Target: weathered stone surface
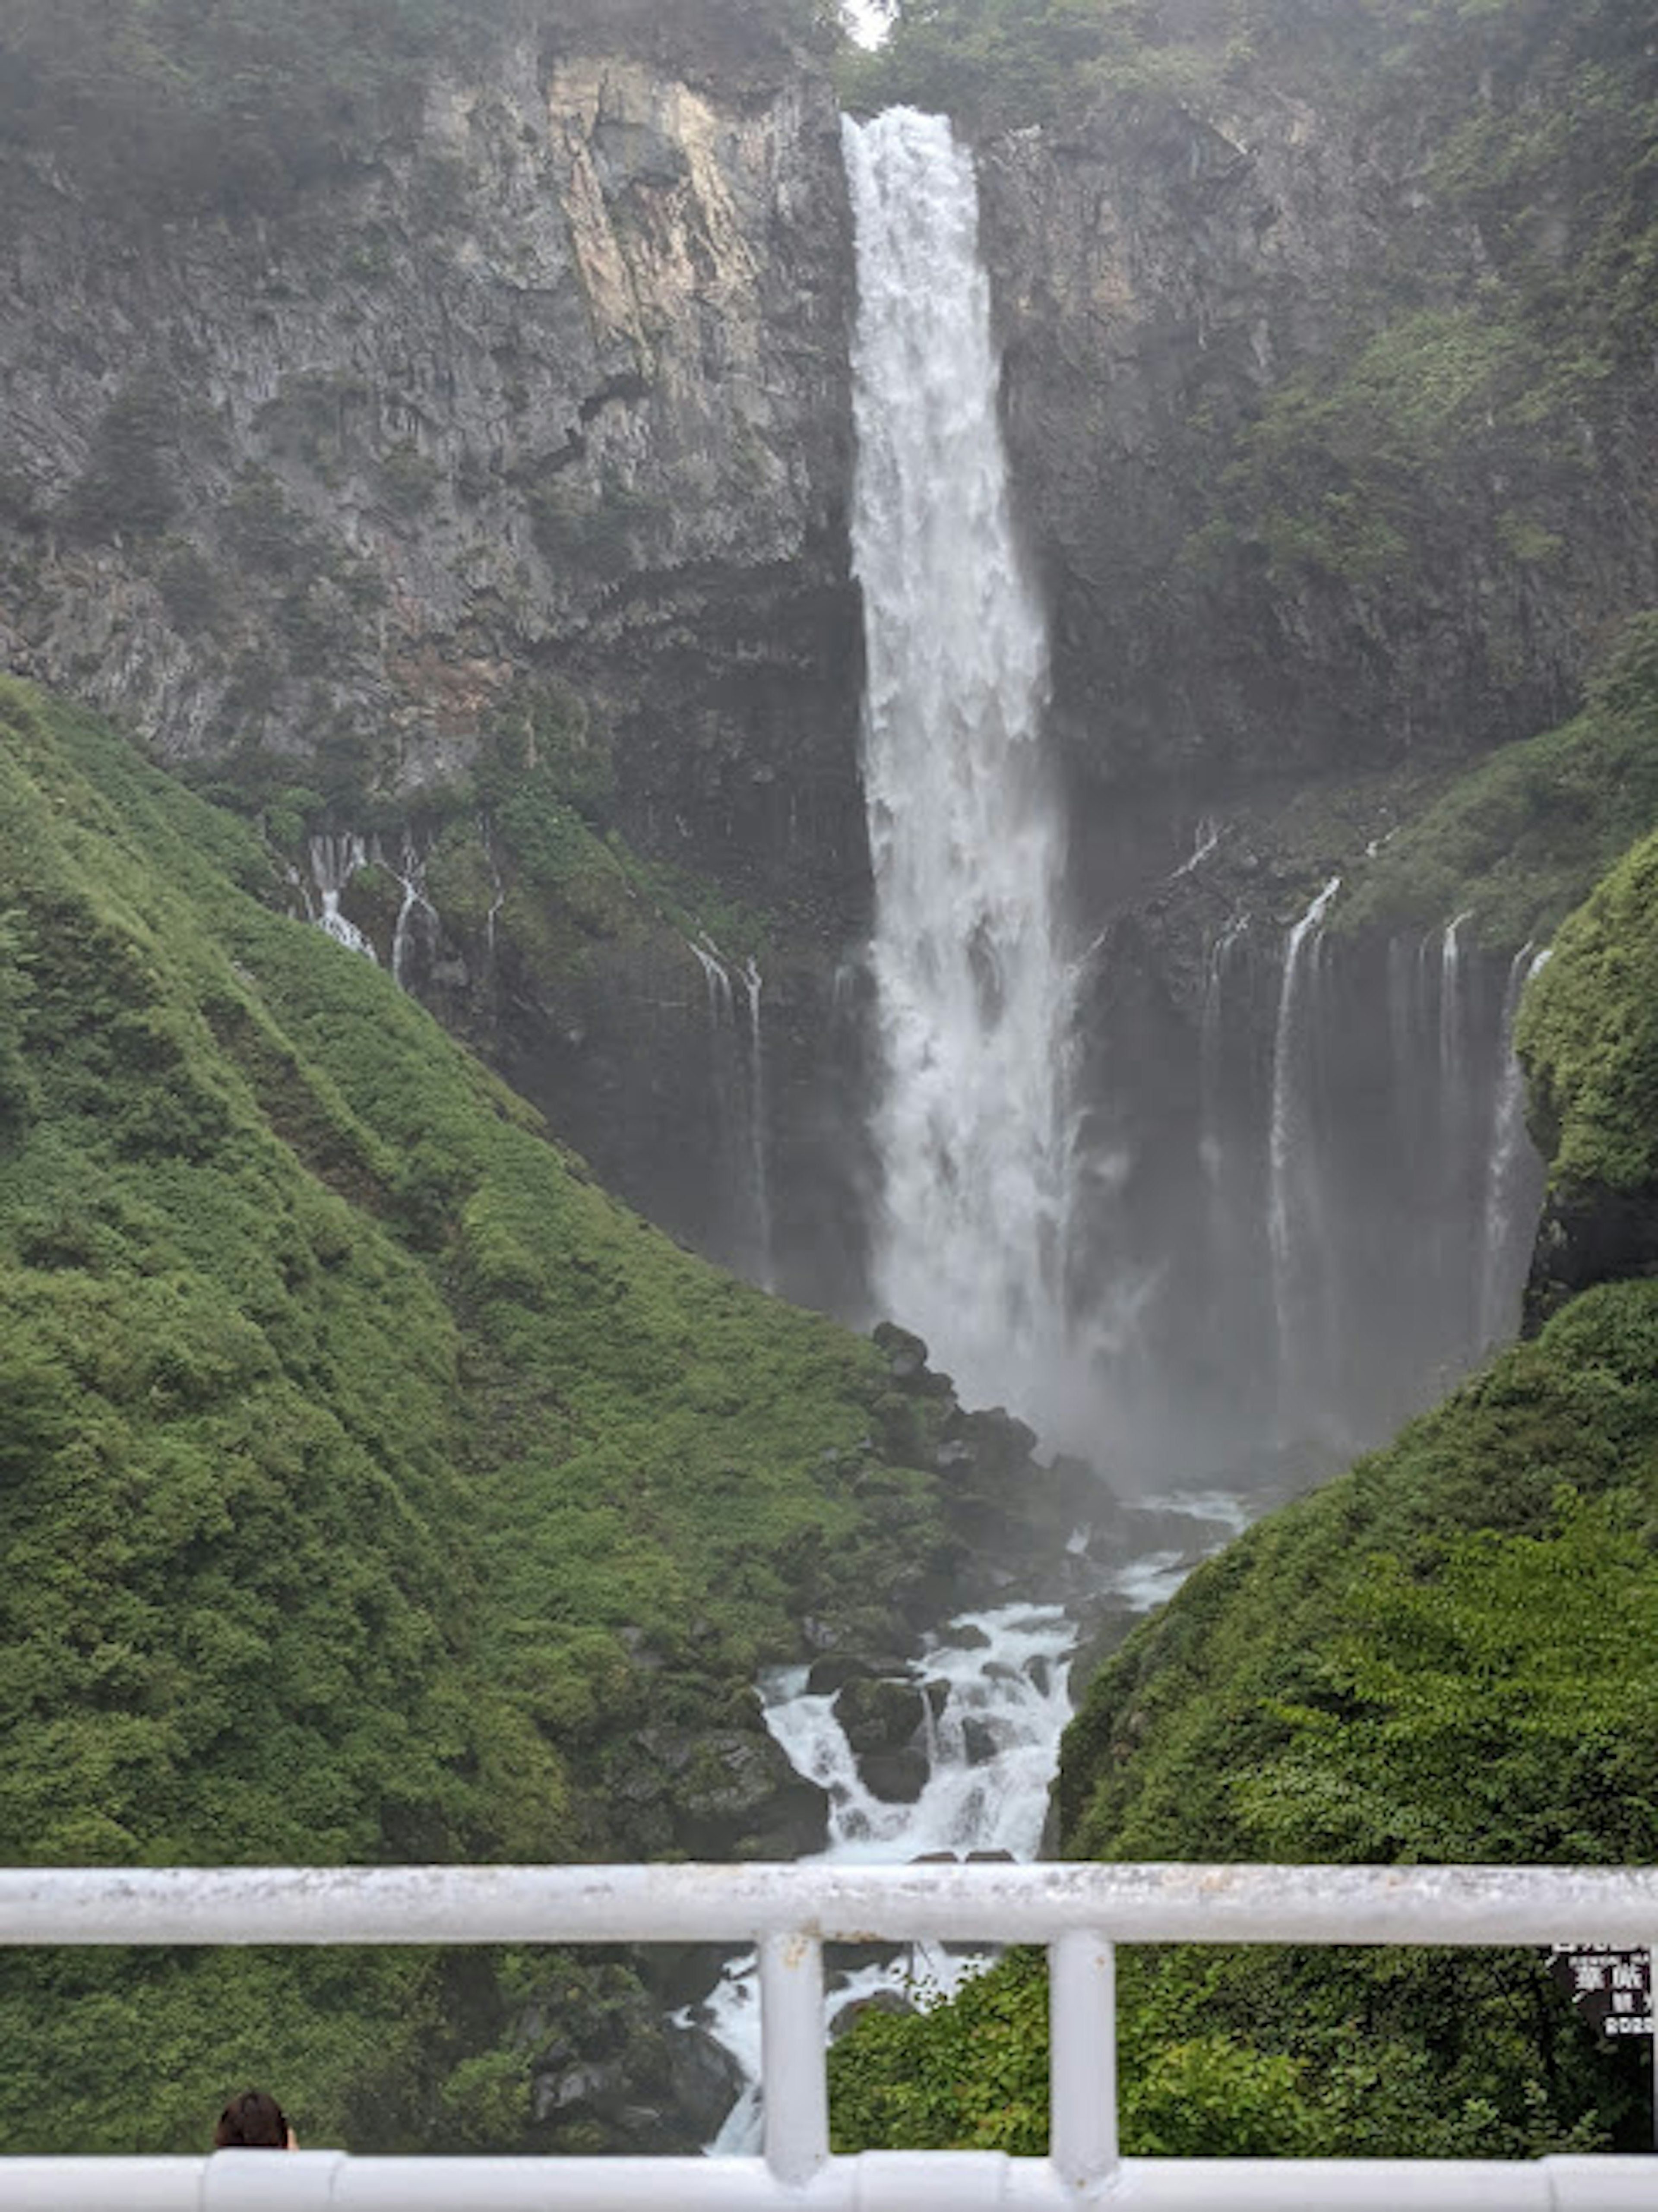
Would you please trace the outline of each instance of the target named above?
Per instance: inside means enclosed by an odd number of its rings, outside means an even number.
[[[674,1849],[698,1859],[793,1858],[822,1849],[827,1833],[828,1797],[823,1789],[798,1775],[775,1741],[757,1726],[753,1730],[724,1728],[697,1730],[654,1728],[643,1730],[611,1762],[606,1778],[606,1799],[618,1832],[630,1848],[648,1857]]]
[[[1434,264],[1442,298],[1463,297],[1491,271],[1490,244],[1464,213],[1441,207],[1427,249],[1424,119],[1409,108],[1355,118],[1311,88],[1254,82],[1206,117],[1172,100],[1121,101],[1072,129],[1019,131],[981,148],[982,229],[1006,351],[1004,392],[1016,479],[1054,611],[1055,711],[1081,789],[1109,786],[1114,809],[1127,792],[1171,782],[1183,796],[1231,794],[1250,777],[1461,753],[1561,720],[1574,699],[1590,642],[1576,610],[1625,611],[1651,600],[1658,547],[1639,477],[1653,428],[1619,417],[1582,483],[1586,502],[1548,572],[1503,549],[1500,517],[1518,498],[1562,496],[1520,438],[1464,465],[1455,453],[1428,496],[1440,509],[1413,559],[1371,574],[1315,575],[1273,562],[1266,515],[1216,559],[1193,548],[1220,514],[1217,478],[1262,396],[1410,301],[1399,273],[1400,254]]]
[[[42,155],[3,156],[9,220],[0,249],[0,470],[18,489],[0,523],[27,551],[28,578],[5,608],[11,657],[112,712],[169,761],[215,757],[256,743],[314,778],[319,736],[359,787],[406,793],[458,775],[489,719],[526,676],[560,675],[596,705],[614,744],[622,814],[641,842],[752,884],[836,881],[861,866],[861,816],[852,765],[859,655],[842,526],[851,440],[846,345],[851,268],[835,114],[826,82],[799,64],[710,73],[729,12],[708,0],[665,45],[609,15],[550,51],[531,33],[505,33],[472,76],[434,75],[412,137],[363,146],[353,172],[267,213],[150,220],[95,209]],[[105,525],[112,412],[144,398],[145,454],[171,495],[166,536]]]
[[[917,1748],[870,1753],[860,1762],[860,1771],[866,1786],[873,1795],[890,1803],[913,1803],[920,1797],[926,1784],[929,1770],[926,1755]]]
[[[896,1750],[909,1743],[923,1725],[926,1707],[920,1690],[905,1680],[862,1679],[849,1681],[835,1699],[834,1713],[855,1753]]]

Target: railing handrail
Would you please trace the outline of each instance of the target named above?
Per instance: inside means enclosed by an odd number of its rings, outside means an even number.
[[[768,1935],[805,1935],[821,1942],[937,1940],[1049,1943],[1068,1931],[1090,1931],[1118,1942],[1299,1942],[1336,1945],[1538,1944],[1569,1940],[1645,1948],[1658,1938],[1658,1869],[923,1863],[907,1866],[794,1864],[0,1869],[0,1944],[367,1945],[501,1942],[751,1942]]]
[[[1114,1947],[1120,1942],[1531,1945],[1568,1941],[1649,1948],[1658,1934],[1658,1869],[981,1864],[833,1865],[762,1865],[0,1869],[0,1945],[232,1945],[711,1942],[759,1945],[765,2120],[763,2159],[361,2159],[337,2153],[161,2159],[0,2159],[0,2212],[660,2212],[664,2204],[726,2212],[1066,2212],[1066,2208],[1370,2207],[1442,2212],[1495,2206],[1586,2212],[1658,2203],[1651,2160],[1563,2158],[1529,2163],[1121,2160],[1116,2134]],[[917,1940],[1043,1943],[1049,1952],[1052,2043],[1050,2154],[1045,2160],[949,2152],[830,2157],[823,2034],[824,1943]]]

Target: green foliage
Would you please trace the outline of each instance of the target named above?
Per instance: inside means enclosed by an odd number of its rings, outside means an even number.
[[[682,938],[711,937],[732,955],[760,950],[766,939],[764,921],[689,871],[642,859],[608,823],[616,781],[609,732],[576,693],[552,680],[523,684],[501,704],[489,721],[470,784],[488,832],[455,820],[440,840],[430,883],[441,907],[452,897],[475,926],[495,907],[505,937],[544,973],[577,969],[594,941],[641,939],[666,930]]]
[[[253,0],[13,0],[0,31],[0,137],[52,144],[55,158],[68,161],[108,207],[168,211],[211,206],[234,210],[278,203],[361,156],[365,138],[406,117],[423,77],[437,58],[465,54],[499,35],[499,12],[485,0],[284,0],[280,7]]]
[[[1296,374],[1268,389],[1254,420],[1217,434],[1198,469],[1215,489],[1185,549],[1185,564],[1210,580],[1243,583],[1263,550],[1281,592],[1347,592],[1369,603],[1455,563],[1476,567],[1491,605],[1488,650],[1499,685],[1506,656],[1524,656],[1527,595],[1541,568],[1558,589],[1587,556],[1571,520],[1594,440],[1615,451],[1643,395],[1658,323],[1658,217],[1650,151],[1658,134],[1658,56],[1622,0],[1266,0],[1196,11],[1209,50],[1233,27],[1235,62],[1272,88],[1309,94],[1332,129],[1374,133],[1415,168],[1432,218],[1390,234],[1388,259],[1346,286],[1347,329]],[[1482,274],[1473,282],[1447,267],[1442,240],[1455,232],[1477,232]]]
[[[1400,830],[1352,878],[1335,913],[1339,929],[1428,927],[1465,912],[1481,942],[1506,950],[1546,941],[1564,916],[1582,902],[1620,854],[1658,821],[1658,618],[1648,614],[1630,621],[1589,678],[1587,711],[1562,728],[1503,747],[1461,777],[1432,806]]]
[[[1104,92],[1190,97],[1216,86],[1239,58],[1236,47],[1224,40],[1218,47],[1192,43],[1169,29],[1154,0],[895,0],[889,35],[879,49],[844,51],[836,73],[843,101],[853,112],[866,113],[898,103],[943,112],[981,127],[1014,127],[1074,112]]]
[[[23,1050],[24,1015],[33,988],[29,975],[30,959],[27,939],[17,915],[0,911],[0,1156],[21,1141],[37,1105],[37,1092]]]
[[[92,722],[9,683],[0,690],[0,1856],[15,1862],[550,1858],[623,1842],[604,1794],[611,1749],[667,1701],[688,1728],[723,1724],[760,1661],[792,1654],[800,1613],[870,1605],[940,1538],[932,1484],[897,1469],[878,1512],[848,1490],[887,1371],[875,1348],[725,1278],[628,1216],[380,971],[237,889],[270,872],[257,835],[191,799]],[[0,1972],[0,2136],[10,2148],[190,2148],[236,2073],[277,2080],[307,2130],[339,2140],[460,2141],[525,2108],[526,2065],[493,1963],[474,1961],[462,2002],[452,1962],[430,1956],[269,1960],[11,1955]]]
[[[1648,1194],[1658,1181],[1658,838],[1650,836],[1634,849],[1559,933],[1553,958],[1527,994],[1516,1041],[1530,1076],[1536,1118],[1552,1142],[1552,1172],[1557,1183]]]
[[[1302,569],[1361,585],[1406,574],[1426,535],[1438,526],[1447,468],[1468,466],[1469,458],[1535,405],[1542,360],[1537,344],[1493,302],[1401,313],[1352,352],[1308,368],[1271,392],[1223,483],[1231,525],[1262,539],[1281,575]],[[1510,514],[1498,538],[1517,559],[1546,558],[1552,534],[1532,520],[1519,537]]]
[[[1066,1854],[1116,1859],[1646,1863],[1658,1852],[1658,1748],[1644,1720],[1658,1692],[1647,1628],[1658,1605],[1658,1285],[1631,1282],[1594,1290],[1340,1480],[1265,1521],[1202,1568],[1096,1677],[1065,1740],[1060,1807]],[[1187,1948],[1127,1953],[1120,1979],[1125,2145],[1142,2154],[1532,2157],[1542,2150],[1645,2140],[1644,2058],[1598,2046],[1576,2022],[1528,1954],[1363,1954]],[[1017,1959],[923,2021],[863,2022],[834,2055],[837,2130],[843,2145],[918,2140],[1040,2148],[1046,2032],[1035,1966]]]

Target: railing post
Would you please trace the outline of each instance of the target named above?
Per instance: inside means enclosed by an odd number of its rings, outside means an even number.
[[[1050,2159],[1066,2186],[1081,2190],[1108,2179],[1118,2163],[1114,1953],[1111,1942],[1092,1931],[1069,1931],[1049,1946],[1050,1997]]]
[[[821,1943],[802,1933],[764,1937],[759,1944],[764,2159],[774,2179],[789,2186],[803,2186],[829,2158],[829,2118],[823,2015],[824,1984]]]

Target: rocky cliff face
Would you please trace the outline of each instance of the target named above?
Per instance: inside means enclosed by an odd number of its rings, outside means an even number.
[[[850,443],[844,353],[849,269],[835,110],[825,82],[784,58],[748,55],[718,90],[624,21],[587,32],[568,21],[503,39],[476,72],[434,76],[412,137],[365,144],[347,179],[262,214],[158,218],[94,205],[43,147],[6,156],[7,242],[0,249],[0,458],[8,507],[1,625],[10,660],[95,699],[172,762],[268,755],[326,797],[399,796],[456,780],[492,718],[519,708],[526,681],[554,672],[584,695],[612,750],[620,822],[656,849],[745,884],[835,883],[859,865],[853,743],[857,636],[840,525]]]
[[[1617,194],[1548,173],[1512,116],[1560,97],[1546,52],[1505,95],[1469,61],[1425,94],[1408,80],[1358,103],[1350,87],[1251,76],[1195,104],[1144,94],[1110,100],[1082,123],[993,138],[982,150],[986,232],[1007,343],[1006,413],[1031,534],[1049,584],[1055,619],[1056,712],[1083,787],[1167,783],[1211,801],[1254,779],[1453,758],[1560,721],[1576,696],[1597,632],[1658,592],[1658,532],[1648,474],[1655,426],[1641,346],[1604,353],[1578,384],[1570,332],[1540,316]],[[1476,131],[1515,155],[1503,191],[1471,184]],[[1551,227],[1515,204],[1515,171],[1557,211]]]
[[[817,64],[736,1],[549,0],[501,16],[473,54],[430,69],[404,129],[376,125],[321,179],[226,213],[112,205],[41,135],[0,140],[10,227],[0,247],[0,642],[13,661],[105,706],[162,756],[260,805],[314,913],[329,895],[407,984],[537,1100],[605,1179],[686,1239],[797,1296],[860,1315],[869,1191],[858,941],[870,894],[855,752],[861,652],[846,538],[853,263],[834,100]],[[1285,56],[1182,94],[1118,90],[1081,121],[987,137],[980,148],[983,235],[1005,349],[1005,409],[1023,517],[1053,610],[1056,728],[1069,783],[1071,918],[1084,960],[1078,1127],[1089,1199],[1075,1237],[1079,1303],[1131,1357],[1149,1282],[1176,1347],[1212,1266],[1203,1087],[1219,942],[1248,923],[1255,987],[1248,1171],[1262,1183],[1283,948],[1320,883],[1363,860],[1469,753],[1560,720],[1601,630],[1658,591],[1642,262],[1574,353],[1572,272],[1637,230],[1640,190],[1614,86],[1651,65],[1620,54],[1586,119],[1525,138],[1527,116],[1576,117],[1546,42],[1503,74],[1448,64],[1433,88],[1350,82]],[[305,861],[304,830],[361,836],[355,877]]]
[[[703,1249],[768,1276],[753,1182],[764,1133],[728,1126],[733,1085],[753,1104],[744,960],[762,951],[775,1096],[805,1103],[806,1139],[780,1135],[778,1249],[817,1247],[817,1292],[835,1298],[857,1273],[851,1208],[822,1158],[817,1058],[836,951],[867,875],[854,752],[861,652],[843,521],[849,466],[850,235],[833,96],[811,58],[717,0],[674,16],[637,6],[512,10],[473,59],[428,71],[406,131],[381,124],[325,180],[214,215],[112,198],[41,137],[0,148],[9,222],[0,251],[0,653],[106,709],[158,756],[266,811],[313,913],[333,891],[379,957],[541,1103],[609,1182]],[[307,862],[301,827],[331,833],[331,863]],[[720,1004],[704,953],[723,962]]]

